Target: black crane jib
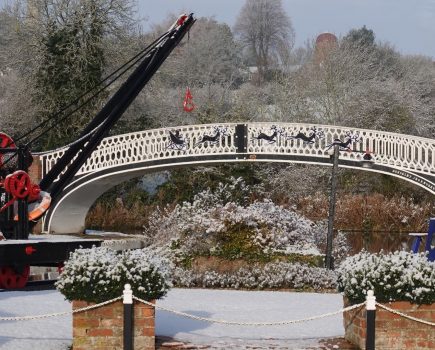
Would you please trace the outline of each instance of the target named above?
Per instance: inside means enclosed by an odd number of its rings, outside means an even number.
[[[44,177],[39,184],[41,190],[49,192],[54,203],[57,197],[67,185],[96,148],[103,138],[107,136],[108,132],[119,119],[173,50],[183,38],[195,21],[192,14],[188,15],[182,15],[174,24],[163,38],[157,42],[135,70],[106,104],[103,108],[86,127],[79,137],[79,139],[92,132],[92,135],[71,146]],[[66,167],[68,169],[62,174]],[[58,181],[55,180],[59,177]]]

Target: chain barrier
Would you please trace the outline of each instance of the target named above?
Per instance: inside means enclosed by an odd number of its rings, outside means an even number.
[[[269,326],[286,325],[307,322],[332,316],[355,309],[359,308],[366,304],[366,302],[354,305],[335,311],[302,319],[271,322],[246,322],[230,321],[219,319],[215,319],[198,316],[170,309],[144,300],[133,295],[133,299],[137,301],[157,309],[172,313],[176,315],[200,321],[229,325],[250,326]],[[123,295],[101,303],[70,311],[41,315],[26,316],[6,317],[0,317],[0,321],[20,321],[63,316],[83,312],[104,306],[123,299]],[[435,323],[413,317],[376,302],[377,306],[385,310],[411,320],[417,322],[431,326],[435,326]]]
[[[56,313],[41,315],[27,316],[5,317],[0,317],[0,321],[20,321],[38,319],[42,319],[46,318],[62,316],[83,312],[110,304],[123,298],[123,296],[121,296],[116,298],[97,304],[88,306],[83,308],[75,309],[75,310]]]
[[[363,306],[366,302],[351,306],[337,311],[310,317],[303,319],[272,322],[244,322],[230,321],[201,317],[170,309],[162,306],[156,305],[133,295],[133,299],[144,304],[181,316],[201,321],[230,325],[253,326],[268,326],[292,324],[310,321],[331,316]],[[110,304],[123,298],[122,296],[97,304],[69,311],[42,315],[7,317],[0,317],[0,321],[19,321],[48,318],[68,315],[83,312],[104,306]]]
[[[184,317],[201,321],[212,323],[216,323],[228,325],[251,326],[268,326],[285,325],[305,322],[319,319],[331,316],[363,306],[366,302],[359,304],[350,306],[337,311],[328,313],[321,315],[314,316],[303,319],[272,322],[246,322],[228,321],[224,320],[207,318],[193,315],[178,311],[172,310],[168,308],[154,304],[139,298],[133,295],[133,299],[135,300],[164,311],[165,311]]]
[[[392,313],[411,320],[417,322],[431,326],[435,326],[435,323],[420,319],[414,317],[400,312],[394,309],[388,307],[384,305],[377,302],[376,301],[376,305],[383,309]]]

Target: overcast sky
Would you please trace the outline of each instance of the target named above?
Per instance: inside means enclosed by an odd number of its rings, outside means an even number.
[[[296,45],[302,45],[306,39],[315,38],[319,33],[327,31],[334,33],[338,36],[345,35],[351,28],[360,28],[364,25],[375,32],[377,40],[390,42],[399,51],[404,54],[421,54],[435,57],[435,0],[282,0],[285,9],[292,21],[296,34]],[[194,13],[198,16],[214,16],[217,20],[233,25],[245,0],[141,0],[139,5],[141,14],[148,17],[148,23],[158,22],[169,13],[176,13],[186,10]]]
[[[303,44],[305,40],[315,38],[319,33],[327,31],[334,33],[338,36],[345,35],[351,28],[360,28],[364,25],[375,32],[377,40],[390,43],[400,52],[404,54],[422,54],[435,58],[435,0],[282,0],[286,11],[292,21],[296,34],[296,42],[298,46]],[[177,14],[183,11],[193,12],[198,16],[213,16],[218,20],[233,25],[245,0],[138,0],[139,7],[138,16],[147,18],[143,28],[148,29],[152,23],[157,23],[164,19],[170,12]],[[0,0],[0,5],[4,4],[7,0]]]

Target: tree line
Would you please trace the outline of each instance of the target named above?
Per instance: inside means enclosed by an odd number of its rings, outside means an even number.
[[[188,38],[184,40],[132,105],[114,132],[125,132],[145,128],[186,124],[231,121],[264,121],[309,122],[375,129],[435,137],[435,67],[432,58],[421,56],[404,56],[387,43],[377,42],[373,31],[365,27],[354,29],[331,45],[319,61],[315,40],[307,41],[303,47],[294,47],[295,34],[290,16],[284,11],[281,0],[247,0],[242,8],[233,28],[212,18],[199,18]],[[92,87],[169,27],[175,16],[170,17],[147,32],[141,30],[134,12],[135,0],[17,0],[0,10],[0,122],[4,131],[16,135],[52,115]],[[61,122],[54,120],[56,126],[34,147],[48,149],[65,144],[73,138],[102,106],[105,99],[115,90],[116,86],[89,103],[77,113]],[[187,85],[191,89],[196,109],[189,114],[182,110],[182,102]]]
[[[295,46],[295,33],[290,15],[284,11],[281,0],[246,0],[233,27],[212,18],[199,18],[189,34],[169,57],[111,132],[115,134],[153,128],[192,124],[254,121],[305,122],[382,130],[435,138],[435,65],[431,57],[402,55],[390,44],[377,41],[374,31],[365,27],[352,29],[345,35],[322,46],[313,38],[300,47]],[[33,150],[47,150],[64,145],[76,138],[79,132],[102,107],[105,101],[122,83],[117,82],[70,117],[67,112],[86,101],[82,94],[93,87],[168,29],[175,19],[174,14],[144,32],[135,16],[135,0],[15,0],[0,10],[0,129],[14,137],[18,137],[42,121],[54,117],[45,127],[52,129],[31,146]],[[305,215],[326,192],[330,170],[325,168],[273,165],[218,167],[209,172],[202,169],[176,170],[154,196],[141,189],[136,179],[110,191],[97,204],[103,217],[120,218],[129,214],[134,225],[140,224],[134,208],[149,212],[154,206],[183,201],[182,191],[193,193],[200,188],[209,188],[233,176],[268,186],[274,201],[285,206],[294,206]],[[433,199],[414,187],[382,175],[362,174],[341,170],[339,175],[341,194],[354,193],[346,203],[353,209],[361,193],[379,192],[387,197],[404,196],[419,202],[433,214]],[[182,105],[187,86],[191,90],[196,108],[190,114],[184,111]],[[125,205],[113,208],[119,197]],[[76,100],[69,110],[63,111],[66,106]],[[364,190],[358,190],[361,184],[368,184]],[[392,204],[400,200],[392,198]],[[97,218],[95,211],[90,217]]]

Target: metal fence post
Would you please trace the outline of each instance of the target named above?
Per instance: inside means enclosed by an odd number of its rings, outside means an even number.
[[[375,329],[376,307],[376,298],[374,294],[373,290],[368,290],[366,298],[366,328],[367,326],[366,333],[366,350],[375,350]]]
[[[125,284],[123,293],[124,315],[123,343],[124,350],[133,350],[133,302],[131,286],[129,284]]]

